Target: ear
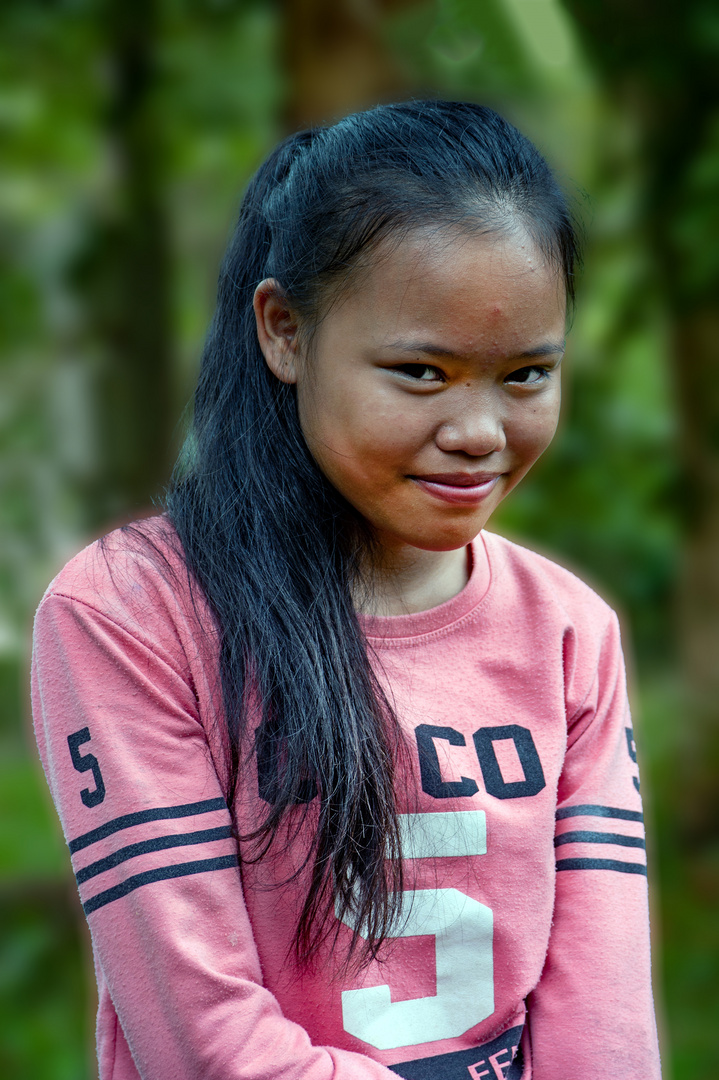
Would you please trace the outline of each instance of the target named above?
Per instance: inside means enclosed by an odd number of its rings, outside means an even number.
[[[255,292],[253,302],[259,344],[268,366],[274,375],[283,382],[292,384],[297,382],[298,327],[296,316],[291,310],[281,286],[275,279],[267,278],[260,283]]]

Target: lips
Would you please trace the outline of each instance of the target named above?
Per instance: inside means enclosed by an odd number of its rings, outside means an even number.
[[[419,487],[434,497],[443,501],[464,505],[474,505],[483,501],[493,490],[502,474],[457,472],[459,473],[431,474],[410,477]]]
[[[435,474],[425,474],[421,476],[414,476],[412,479],[454,487],[475,487],[490,481],[498,479],[499,474],[495,473],[477,473],[455,472],[457,473]]]

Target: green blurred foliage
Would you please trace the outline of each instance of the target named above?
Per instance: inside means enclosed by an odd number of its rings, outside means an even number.
[[[708,847],[687,856],[674,825],[678,798],[674,766],[692,732],[682,724],[682,693],[676,672],[672,608],[681,536],[681,483],[678,462],[676,405],[669,364],[670,331],[644,220],[646,171],[636,117],[620,109],[583,55],[572,20],[556,0],[438,0],[407,5],[382,22],[383,39],[405,75],[409,92],[472,98],[497,106],[544,150],[573,196],[588,233],[586,263],[570,337],[567,400],[554,448],[498,515],[495,526],[575,566],[619,607],[632,631],[639,666],[640,734],[652,815],[658,826],[653,860],[661,889],[655,903],[674,1080],[710,1080],[719,1074],[715,1023],[719,947],[714,912],[719,889],[719,851]],[[0,184],[0,379],[0,747],[3,764],[0,770],[0,1073],[9,1080],[84,1080],[92,1076],[90,955],[64,847],[27,737],[26,644],[31,613],[50,577],[98,528],[90,493],[103,483],[103,435],[96,405],[109,360],[93,280],[93,254],[122,219],[123,166],[113,134],[112,0],[14,0],[0,8],[0,134],[4,166]],[[171,246],[171,408],[178,419],[190,392],[213,299],[215,275],[243,183],[279,135],[282,108],[289,90],[281,63],[282,5],[248,0],[159,0],[155,79],[147,114],[162,148],[162,185]],[[671,221],[676,243],[688,252],[688,271],[702,288],[715,269],[716,248],[703,242],[719,170],[719,121],[708,133],[685,178],[689,196]],[[696,35],[716,35],[716,19],[697,2]],[[669,23],[652,30],[671,40]]]
[[[94,989],[88,939],[64,845],[28,732],[27,644],[31,615],[49,579],[98,527],[86,493],[103,478],[102,441],[95,402],[108,364],[89,267],[100,240],[122,219],[122,166],[110,129],[114,95],[109,4],[99,0],[47,3],[31,1],[5,4],[0,11],[0,132],[3,166],[0,182],[0,380],[0,972],[0,1075],[9,1080],[85,1080],[94,1075],[93,1030]],[[152,114],[164,151],[163,183],[172,243],[173,384],[167,388],[176,418],[189,395],[212,302],[217,267],[242,185],[278,136],[278,113],[284,87],[276,59],[278,20],[273,9],[263,4],[168,2],[162,5]]]

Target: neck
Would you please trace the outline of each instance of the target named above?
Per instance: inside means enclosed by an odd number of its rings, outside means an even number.
[[[469,548],[441,552],[425,551],[415,548],[403,548],[399,550],[388,551],[382,548],[368,556],[362,568],[362,580],[352,592],[358,613],[373,616],[390,616],[416,613],[438,606],[458,594],[467,584],[470,566]]]

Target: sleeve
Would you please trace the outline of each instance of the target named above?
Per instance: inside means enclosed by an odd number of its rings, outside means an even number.
[[[534,1080],[603,1080],[607,1076],[659,1080],[661,1074],[651,986],[646,854],[635,746],[626,694],[625,677],[617,619],[613,614],[595,650],[583,648],[578,633],[569,634],[565,643],[565,676],[569,703],[589,681],[591,687],[569,717],[567,752],[559,783],[555,842],[556,862],[556,894],[552,929],[543,975],[529,1001],[529,1022]]]
[[[33,664],[33,708],[40,754],[71,852],[83,906],[89,922],[100,983],[106,984],[137,1071],[144,1080],[243,1080],[388,1080],[395,1075],[377,1062],[354,1052],[312,1045],[305,1029],[283,1017],[276,999],[265,988],[244,902],[236,845],[192,685],[168,640],[155,646],[84,601],[52,592],[43,600],[36,619]],[[110,1059],[100,1075],[117,1075]],[[114,1035],[107,1035],[107,1054],[112,1060]]]

